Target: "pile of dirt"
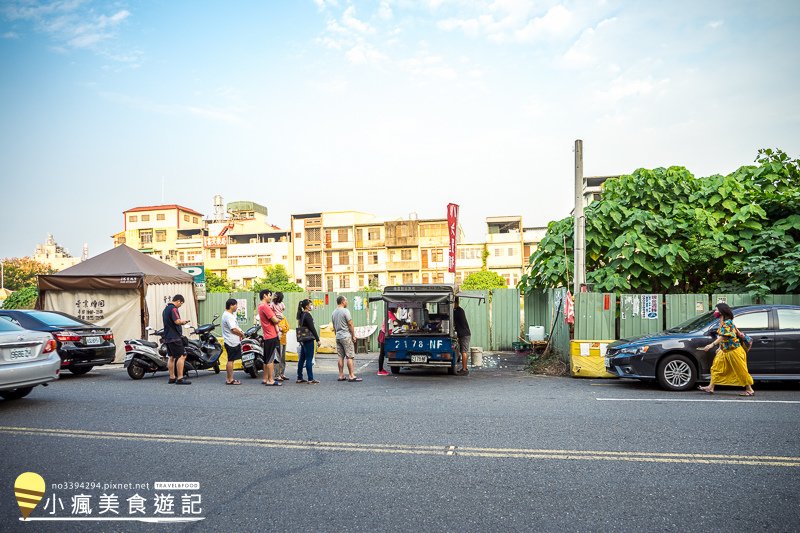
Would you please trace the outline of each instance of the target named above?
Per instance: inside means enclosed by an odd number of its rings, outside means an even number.
[[[528,371],[534,374],[552,376],[569,376],[569,371],[568,366],[564,361],[561,355],[552,352],[546,356],[539,354],[530,355],[528,359]]]

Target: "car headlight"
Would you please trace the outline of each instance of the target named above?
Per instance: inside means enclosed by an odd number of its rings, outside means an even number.
[[[632,347],[624,348],[620,350],[619,354],[638,355],[646,354],[649,349],[649,346],[641,346],[639,347]]]

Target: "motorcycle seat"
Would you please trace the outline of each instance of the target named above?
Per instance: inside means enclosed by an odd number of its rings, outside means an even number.
[[[153,348],[158,348],[158,343],[151,341],[142,340],[138,342],[143,346],[147,346]]]

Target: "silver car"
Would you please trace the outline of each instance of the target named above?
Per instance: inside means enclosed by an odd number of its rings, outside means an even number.
[[[0,397],[9,400],[21,398],[29,394],[35,386],[44,384],[58,379],[61,363],[57,350],[57,346],[51,335],[47,333],[26,330],[6,320],[0,319]]]

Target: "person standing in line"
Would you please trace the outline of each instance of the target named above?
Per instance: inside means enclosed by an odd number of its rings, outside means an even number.
[[[718,303],[713,315],[720,320],[716,340],[700,349],[708,351],[719,345],[720,347],[716,354],[711,367],[711,381],[707,387],[697,387],[704,392],[713,394],[716,386],[721,385],[743,386],[745,390],[739,396],[755,396],[752,386],[754,381],[747,368],[746,353],[741,341],[742,338],[748,339],[746,335],[741,334],[733,322],[733,311],[727,303]]]
[[[471,333],[464,309],[460,305],[460,301],[458,297],[455,298],[453,313],[454,326],[457,336],[458,347],[461,354],[461,367],[457,373],[465,375],[469,373],[467,366],[468,356],[470,349],[470,345]]]
[[[279,347],[279,343],[277,325],[279,321],[270,305],[272,298],[272,291],[265,289],[259,293],[261,303],[258,307],[258,314],[262,330],[263,341],[262,342],[264,361],[263,369],[264,373],[264,377],[263,384],[269,386],[280,386],[282,383],[273,379],[274,369],[274,363]]]
[[[337,308],[333,313],[331,318],[335,332],[338,358],[338,364],[339,374],[338,381],[361,382],[363,378],[357,377],[354,373],[354,364],[356,336],[351,315],[347,307],[347,298],[341,295],[337,297]],[[344,376],[345,360],[347,365],[348,377]]]
[[[297,383],[319,384],[320,382],[313,377],[313,362],[315,350],[315,343],[319,345],[320,339],[311,314],[312,302],[310,299],[304,299],[299,303],[296,317],[298,325],[298,332],[303,331],[307,335],[301,340],[302,337],[298,334],[298,343],[299,345],[298,352]],[[303,379],[303,369],[305,365],[308,380]],[[301,330],[304,327],[307,331]]]
[[[388,325],[385,319],[382,325],[378,338],[379,344],[379,368],[377,375],[386,377],[390,373],[386,371],[384,367],[385,359],[385,342],[386,336],[392,333],[394,323],[397,319],[394,312],[397,308],[389,307],[388,312]]]
[[[289,328],[289,324],[285,317],[285,311],[284,294],[279,291],[274,293],[274,297],[270,305],[279,321],[277,327],[279,332],[280,342],[276,359],[275,372],[274,380],[285,381],[288,379],[285,375],[286,359],[286,351],[287,335]]]
[[[241,341],[244,337],[244,333],[239,327],[236,315],[238,305],[236,299],[231,298],[226,301],[226,309],[222,316],[222,331],[225,350],[227,355],[226,374],[226,385],[241,385],[240,381],[235,379],[233,374],[234,362],[241,359],[242,353]]]
[[[168,383],[172,384],[187,385],[192,384],[189,380],[184,378],[184,368],[186,356],[185,348],[183,342],[182,326],[188,324],[188,321],[181,319],[179,309],[185,301],[184,297],[180,294],[176,294],[165,308],[162,314],[162,318],[164,326],[164,342],[166,346],[169,358],[168,363],[169,379]]]

